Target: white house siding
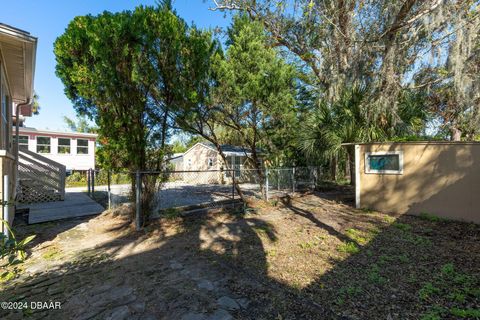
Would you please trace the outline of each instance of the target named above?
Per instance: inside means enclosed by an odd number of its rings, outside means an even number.
[[[67,170],[76,170],[81,171],[95,168],[95,147],[96,135],[91,134],[69,133],[61,133],[42,131],[35,132],[21,128],[20,127],[19,136],[29,136],[28,143],[28,150],[37,154],[37,137],[50,137],[50,153],[39,153],[43,156],[66,166]],[[58,138],[65,138],[70,139],[70,154],[58,154]],[[77,143],[78,139],[88,140],[88,154],[77,154]]]
[[[22,103],[33,97],[33,76],[35,68],[35,57],[37,40],[28,33],[6,25],[1,23],[0,28],[0,200],[4,200],[10,203],[15,199],[16,185],[16,160],[13,145],[13,137],[12,130],[13,124],[12,117],[14,113],[16,104]],[[2,201],[0,208],[0,218],[12,223],[14,218],[15,210],[13,205],[4,205]],[[8,233],[3,223],[0,223],[0,232]],[[19,107],[21,114],[26,106]]]

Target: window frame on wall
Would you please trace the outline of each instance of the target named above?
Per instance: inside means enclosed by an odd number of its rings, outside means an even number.
[[[47,136],[37,136],[36,139],[36,153],[41,154],[51,154],[52,149],[51,148],[52,142],[52,138]],[[49,139],[49,143],[48,144],[44,143],[39,143],[39,138],[44,138]],[[48,152],[41,152],[39,148],[40,147],[48,147]]]
[[[403,151],[384,151],[380,152],[365,152],[365,174],[387,174],[402,175],[404,170]],[[383,157],[394,156],[398,157],[398,170],[394,169],[385,169],[381,170],[377,169],[372,169],[370,163],[370,156],[379,157]]]
[[[72,154],[71,153],[71,139],[69,138],[59,138],[61,137],[57,138],[57,154],[66,155]],[[68,145],[66,144],[60,144],[61,140],[68,140]],[[69,150],[66,152],[64,152],[60,150]]]
[[[77,138],[77,144],[76,149],[77,155],[88,155],[89,153],[89,149],[88,144],[89,140],[87,139]],[[79,145],[80,140],[81,141],[86,141],[86,145]],[[79,150],[86,150],[86,153],[82,152],[79,152]]]
[[[214,167],[214,162],[215,164],[214,158],[210,157],[207,159],[207,167],[210,168]]]
[[[20,151],[28,150],[29,145],[29,141],[30,137],[27,135],[19,135],[18,138],[18,147]],[[26,138],[26,142],[22,142],[22,138]],[[27,148],[22,148],[22,147],[26,147]]]

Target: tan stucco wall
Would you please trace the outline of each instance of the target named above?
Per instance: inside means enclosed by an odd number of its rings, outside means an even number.
[[[0,187],[0,200],[4,201],[3,200],[4,191],[7,187],[9,188],[9,192],[11,199],[9,200],[13,201],[15,196],[15,178],[14,173],[15,163],[11,156],[0,156],[0,172],[1,176]],[[13,223],[14,215],[14,206],[13,204],[9,206],[8,215],[7,219],[10,225]],[[3,180],[5,175],[9,175],[9,186],[5,186],[4,187]],[[3,220],[3,206],[0,211],[0,215]],[[2,224],[0,231],[3,232],[3,226]]]
[[[356,176],[360,179],[357,193],[360,197],[358,205],[363,208],[371,208],[379,211],[406,214],[414,214],[427,213],[447,218],[480,223],[480,144],[470,143],[394,143],[359,145],[359,171]],[[365,173],[365,152],[403,151],[403,175]]]
[[[183,164],[184,166],[184,170],[209,170],[217,169],[217,152],[200,144],[198,144],[184,154],[184,160]],[[214,161],[214,166],[210,168],[208,166],[208,159],[213,157]]]
[[[183,161],[183,170],[189,171],[194,170],[219,170],[220,168],[221,159],[216,151],[201,144],[198,144],[184,154]],[[204,183],[208,184],[215,183],[222,183],[221,172],[199,172],[197,173],[188,173],[184,174],[184,180],[190,183],[197,183],[199,184]],[[209,157],[213,159],[213,166],[211,167],[208,166],[208,161]]]

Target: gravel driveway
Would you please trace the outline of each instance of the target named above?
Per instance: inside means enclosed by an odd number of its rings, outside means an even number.
[[[157,193],[156,197],[158,209],[174,208],[175,207],[213,203],[218,201],[232,199],[233,192],[232,185],[212,184],[194,184],[178,181],[174,182],[168,182],[163,185],[161,191]],[[113,207],[117,206],[123,203],[129,202],[129,194],[132,186],[126,184],[121,185],[111,185],[111,196]],[[244,183],[240,185],[244,193],[250,195],[259,195],[259,185],[255,184]],[[77,187],[73,188],[67,188],[65,192],[74,192],[87,191],[87,187]],[[107,191],[107,186],[95,186],[95,191]]]

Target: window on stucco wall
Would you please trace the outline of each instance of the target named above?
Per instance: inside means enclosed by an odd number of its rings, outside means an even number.
[[[208,158],[208,159],[207,163],[209,168],[213,167],[214,165],[214,158]]]
[[[394,151],[392,152],[367,152],[365,155],[365,173],[382,174],[403,174],[403,152],[399,151]]]

